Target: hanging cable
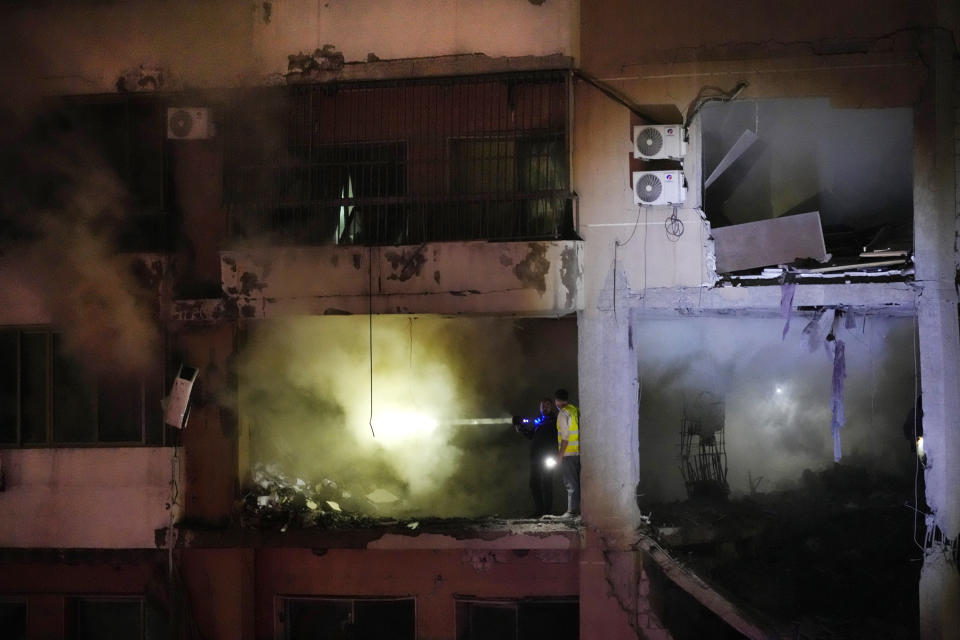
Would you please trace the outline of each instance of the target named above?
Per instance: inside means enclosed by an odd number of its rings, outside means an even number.
[[[373,422],[374,399],[373,395],[374,391],[373,387],[374,383],[373,356],[373,282],[372,269],[373,247],[368,245],[368,324],[369,346],[369,388],[370,392],[369,405],[369,420],[368,422],[372,437],[376,438]]]

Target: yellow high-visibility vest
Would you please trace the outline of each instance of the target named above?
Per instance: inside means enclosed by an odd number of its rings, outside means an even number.
[[[579,454],[579,413],[577,407],[569,403],[560,409],[560,411],[565,411],[569,414],[570,418],[569,440],[565,451],[565,455]],[[558,447],[563,437],[558,433]]]

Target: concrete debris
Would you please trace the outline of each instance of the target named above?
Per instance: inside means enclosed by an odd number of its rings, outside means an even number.
[[[381,524],[380,520],[367,514],[377,512],[377,506],[373,501],[354,499],[351,493],[340,489],[336,482],[325,478],[312,484],[308,479],[286,476],[277,465],[267,465],[257,464],[253,472],[253,481],[240,505],[240,520],[243,527],[270,528],[280,527],[283,532],[289,527],[357,528]],[[374,491],[375,497],[390,496],[394,502],[399,502],[398,498],[383,490]]]
[[[825,262],[827,258],[819,211],[711,229],[715,245],[718,272],[725,273],[792,263],[798,259],[811,258],[819,262]]]
[[[367,499],[376,504],[386,504],[396,502],[399,498],[388,491],[379,488],[374,491],[366,495]]]

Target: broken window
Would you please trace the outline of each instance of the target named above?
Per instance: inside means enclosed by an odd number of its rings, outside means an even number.
[[[224,125],[225,162],[224,197],[230,213],[231,233],[241,237],[266,236],[281,241],[314,244],[405,244],[450,240],[554,238],[573,234],[568,164],[567,77],[562,71],[520,74],[289,86],[233,92]]]
[[[723,230],[717,238],[718,271],[739,271],[791,263],[803,258],[825,259],[824,252],[831,257],[823,264],[809,260],[795,263],[800,268],[889,270],[908,268],[912,241],[912,110],[908,108],[866,109],[835,108],[828,99],[780,99],[756,101],[709,102],[701,111],[703,208],[713,228],[758,223],[743,229],[741,241],[734,230]],[[820,228],[772,228],[767,238],[767,227],[759,223],[808,213],[818,213]],[[749,260],[749,254],[757,254],[757,245],[782,245],[781,256]],[[738,251],[745,254],[745,260],[737,260]],[[725,269],[726,255],[733,254]],[[777,261],[764,265],[764,259]]]
[[[358,599],[336,598],[282,598],[283,639],[288,640],[304,640],[316,638],[349,638],[359,640],[379,640],[383,638],[394,640],[414,640],[416,634],[414,598],[369,598]]]
[[[457,640],[535,640],[541,638],[555,638],[559,640],[576,640],[579,636],[579,605],[577,599],[511,600],[496,601],[459,599],[456,604]]]
[[[80,363],[67,353],[60,333],[38,329],[0,329],[0,445],[80,444],[97,443],[161,444],[164,438],[160,407],[162,384],[159,374],[141,378],[118,375],[91,376]]]
[[[3,631],[4,637],[10,640],[27,640],[26,629],[27,606],[25,601],[21,599],[15,599],[5,598],[0,600],[0,627]]]

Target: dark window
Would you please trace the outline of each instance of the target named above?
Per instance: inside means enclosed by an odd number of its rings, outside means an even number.
[[[73,137],[74,142],[95,153],[95,157],[114,173],[126,191],[127,200],[123,205],[127,213],[123,228],[115,230],[122,249],[136,251],[163,250],[169,245],[168,213],[171,207],[165,164],[166,105],[158,96],[129,94],[65,99],[61,124],[65,134]]]
[[[5,329],[0,333],[0,444],[14,445],[115,443],[140,444],[162,444],[164,436],[160,404],[163,383],[159,373],[141,378],[108,375],[92,376],[64,348],[60,334],[46,330],[25,330]]]
[[[568,170],[567,74],[561,72],[290,86],[234,92],[224,123],[225,164],[224,191],[233,235],[265,237],[311,244],[405,244],[451,240],[553,238],[571,236],[573,229]]]
[[[76,598],[68,601],[68,637],[74,640],[113,640],[121,638],[132,640],[159,640],[168,636],[167,622],[164,614],[140,597],[93,597],[91,598]]]
[[[464,196],[458,207],[458,215],[466,235],[487,238],[546,238],[564,235],[562,227],[565,221],[567,180],[565,153],[562,136],[540,138],[484,138],[451,140],[451,185],[454,193]]]
[[[7,599],[0,599],[0,629],[3,633],[3,637],[9,640],[27,640],[26,627],[27,605],[23,600]]]
[[[319,638],[359,640],[412,640],[416,637],[414,600],[410,598],[389,599],[285,598],[284,603],[285,639],[290,640],[301,640]]]
[[[579,605],[577,600],[569,599],[551,600],[481,601],[458,600],[456,606],[457,640],[536,640],[540,638],[548,638],[560,640],[577,640],[579,636]]]

